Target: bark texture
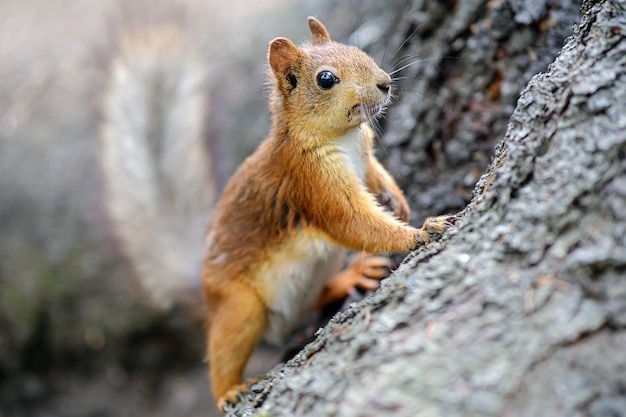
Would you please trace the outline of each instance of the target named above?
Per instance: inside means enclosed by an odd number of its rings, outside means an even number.
[[[584,3],[582,20],[546,72],[533,77],[519,99],[503,141],[497,146],[495,161],[477,183],[472,203],[464,210],[462,221],[441,240],[411,255],[377,293],[334,318],[303,351],[287,364],[276,368],[227,414],[241,416],[541,416],[626,416],[626,140],[626,1],[608,1]],[[406,136],[401,126],[397,137]]]

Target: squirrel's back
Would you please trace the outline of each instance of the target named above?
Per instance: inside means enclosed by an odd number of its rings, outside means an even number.
[[[200,54],[176,25],[162,25],[158,27],[140,28],[126,32],[121,36],[110,66],[103,104],[101,133],[102,145],[101,161],[106,185],[106,203],[115,232],[149,300],[156,306],[166,308],[199,289],[205,227],[216,192],[211,169],[211,162],[205,139],[206,131],[208,69]]]

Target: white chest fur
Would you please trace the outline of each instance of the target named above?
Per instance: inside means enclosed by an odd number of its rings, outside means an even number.
[[[353,169],[357,176],[361,181],[365,181],[366,169],[365,136],[361,126],[359,126],[338,139],[335,143],[341,153],[346,159],[349,167]]]
[[[261,288],[275,288],[273,293],[262,294],[269,308],[267,328],[263,336],[266,341],[273,344],[281,344],[286,335],[301,319],[305,313],[309,312],[318,298],[326,281],[339,271],[346,254],[345,250],[336,246],[321,236],[312,236],[305,232],[301,232],[274,254],[273,259],[266,264],[268,268],[260,267],[258,277],[260,281],[271,281],[271,285],[262,285]]]

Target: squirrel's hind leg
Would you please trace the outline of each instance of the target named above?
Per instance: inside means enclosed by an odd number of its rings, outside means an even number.
[[[219,295],[210,294],[208,299],[210,314],[207,332],[208,344],[209,373],[214,397],[221,411],[228,402],[236,402],[238,394],[247,389],[248,383],[242,384],[242,375],[246,364],[255,347],[260,339],[266,326],[266,307],[257,293],[250,287],[234,281],[230,285],[222,287]]]
[[[320,309],[345,298],[356,289],[360,289],[368,291],[375,291],[379,286],[379,280],[388,277],[393,263],[386,257],[372,255],[365,252],[361,252],[354,255],[347,268],[341,271],[327,281],[321,294],[316,304],[316,308]]]

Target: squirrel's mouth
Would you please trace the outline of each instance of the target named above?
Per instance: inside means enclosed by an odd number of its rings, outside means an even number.
[[[369,121],[373,120],[383,112],[386,108],[383,104],[379,102],[380,103],[367,104],[369,103],[361,103],[357,104],[352,108],[353,112],[359,115],[362,122]]]

